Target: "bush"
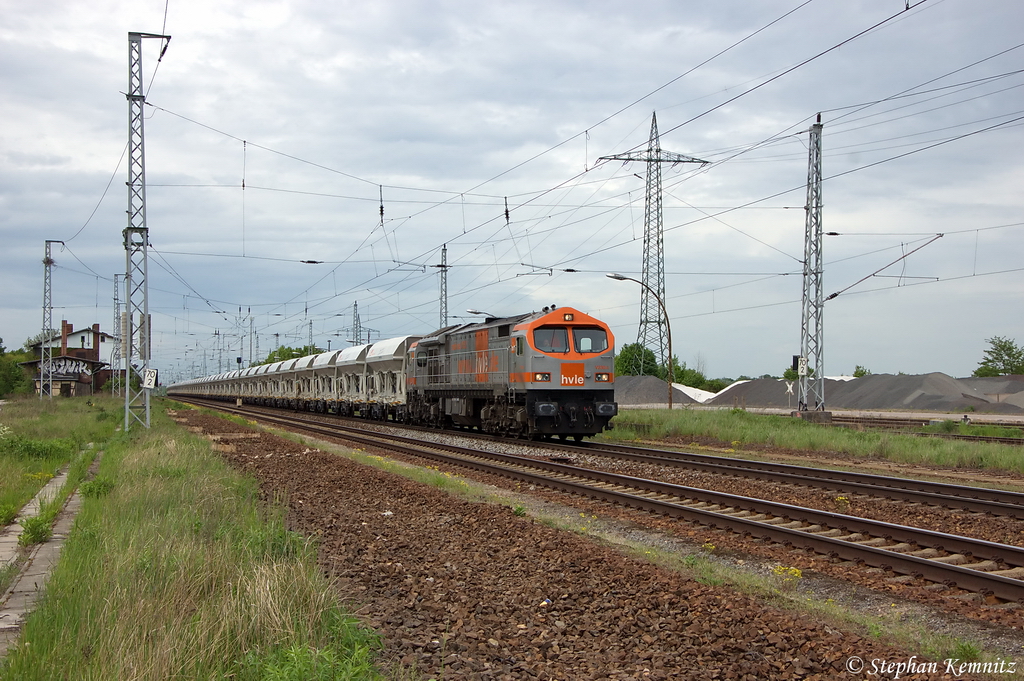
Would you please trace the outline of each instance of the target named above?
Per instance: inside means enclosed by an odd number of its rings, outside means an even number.
[[[44,542],[48,540],[52,534],[52,518],[46,513],[40,515],[23,519],[18,522],[23,526],[23,531],[19,538],[19,544],[23,546],[28,546]]]
[[[16,516],[18,511],[16,507],[12,504],[6,503],[8,504],[0,504],[0,527],[8,525],[13,521]]]
[[[75,442],[67,438],[60,438],[48,440],[36,440],[17,435],[9,435],[0,439],[0,453],[26,457],[41,458],[71,456],[76,450]]]
[[[82,495],[88,498],[98,498],[107,495],[114,487],[114,482],[110,479],[106,477],[100,476],[91,481],[84,482],[80,487],[80,491]]]

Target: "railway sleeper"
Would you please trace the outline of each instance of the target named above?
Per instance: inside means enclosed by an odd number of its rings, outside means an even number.
[[[995,570],[1001,567],[997,561],[989,560],[984,560],[976,563],[968,563],[960,565],[960,567],[977,570],[979,571],[990,572]]]
[[[928,559],[937,557],[941,554],[937,549],[931,548],[924,548],[919,550],[908,552],[908,555],[921,558],[928,558]]]
[[[846,536],[846,531],[838,528],[833,528],[823,531],[817,531],[813,533],[819,536],[831,538],[836,538]]]
[[[857,540],[853,543],[863,546],[868,546],[882,548],[888,548],[889,541],[883,537],[874,537],[869,539]]]
[[[803,521],[796,520],[781,524],[777,525],[782,528],[804,530]]]
[[[905,553],[909,555],[913,555],[912,553],[917,547],[916,545],[904,542],[889,546],[885,546],[884,549],[898,553]]]
[[[1024,580],[1024,567],[1016,567],[1008,569],[991,571],[993,574],[1013,579]]]
[[[931,558],[936,562],[944,563],[952,565],[966,565],[969,561],[967,557],[961,554],[951,554],[946,556]]]

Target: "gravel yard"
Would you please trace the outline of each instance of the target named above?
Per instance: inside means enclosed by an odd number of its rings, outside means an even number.
[[[265,433],[252,437],[223,439],[219,448],[230,462],[259,479],[266,498],[282,498],[288,506],[290,528],[319,539],[323,568],[337,578],[340,596],[383,636],[387,660],[430,678],[471,679],[679,679],[860,678],[846,672],[847,659],[855,655],[865,660],[907,660],[909,653],[829,625],[794,610],[783,610],[726,587],[709,585],[623,554],[604,543],[514,514],[508,506],[464,501],[437,488]],[[189,410],[176,413],[194,429],[207,434],[241,432],[245,427]],[[581,513],[614,517],[607,506],[572,502]],[[904,675],[900,678],[941,678],[933,674]],[[665,521],[650,517],[653,528]]]

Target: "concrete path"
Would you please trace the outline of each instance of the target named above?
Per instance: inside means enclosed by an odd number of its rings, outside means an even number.
[[[77,490],[59,515],[50,540],[33,547],[20,573],[7,591],[0,596],[0,659],[17,642],[22,625],[27,615],[34,607],[42,592],[49,574],[57,562],[61,549],[82,502]],[[51,500],[57,495],[67,478],[67,468],[51,480],[22,510],[18,519],[38,515],[41,504]],[[18,555],[18,538],[22,531],[21,525],[16,522],[4,528],[0,538],[0,568],[5,568],[14,563]]]

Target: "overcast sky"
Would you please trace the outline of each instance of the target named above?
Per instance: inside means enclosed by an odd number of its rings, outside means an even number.
[[[637,338],[640,287],[604,278],[609,270],[640,278],[647,165],[600,161],[598,157],[645,148],[656,111],[662,148],[711,162],[662,167],[668,305],[676,355],[714,377],[781,373],[799,349],[808,131],[818,111],[822,115],[825,231],[825,293],[843,292],[824,306],[826,375],[850,374],[858,363],[877,373],[972,373],[993,335],[1023,340],[1024,247],[1024,3],[1011,0],[863,0],[664,2],[237,2],[71,0],[49,3],[0,0],[0,237],[2,241],[0,336],[10,349],[41,330],[44,240],[64,240],[54,247],[53,319],[112,330],[113,275],[125,270],[127,101],[127,33],[133,31],[173,36],[160,64],[160,40],[145,40],[147,208],[150,233],[149,302],[154,328],[154,363],[166,381],[194,372],[217,372],[223,338],[223,367],[256,354],[249,328],[258,335],[259,356],[280,344],[348,345],[354,303],[373,338],[426,333],[438,327],[440,249],[447,243],[449,315],[465,315],[467,307],[509,316],[555,304],[575,307],[610,322],[620,346]]]

